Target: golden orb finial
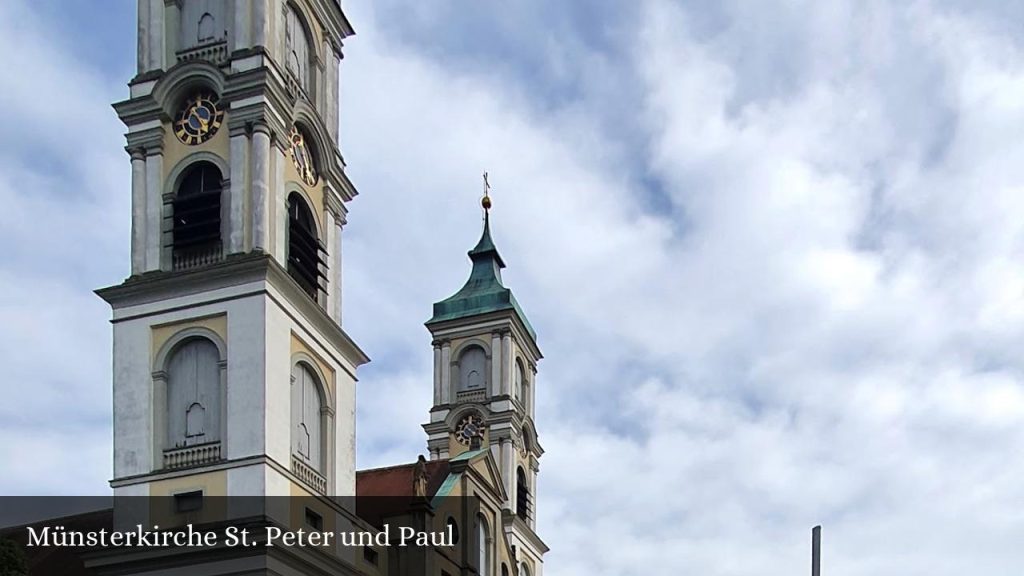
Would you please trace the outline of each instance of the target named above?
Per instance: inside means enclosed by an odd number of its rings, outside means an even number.
[[[490,186],[488,179],[488,173],[484,171],[483,175],[484,185],[484,195],[481,200],[481,205],[485,211],[489,211],[492,205],[490,197],[489,198]]]

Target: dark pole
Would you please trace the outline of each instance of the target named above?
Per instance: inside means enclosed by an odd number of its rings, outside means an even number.
[[[811,572],[812,576],[820,576],[821,543],[821,525],[814,527],[812,531],[812,570]]]

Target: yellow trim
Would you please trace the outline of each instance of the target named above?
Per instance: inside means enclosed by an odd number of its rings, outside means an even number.
[[[151,482],[149,487],[150,495],[160,498],[150,498],[150,519],[152,523],[164,527],[182,526],[189,523],[200,523],[220,521],[227,518],[226,499],[213,497],[227,496],[227,471],[222,470]],[[201,509],[191,513],[175,513],[173,495],[193,491],[202,491],[205,498]]]
[[[156,356],[168,340],[178,333],[185,329],[197,327],[205,328],[217,334],[223,342],[227,343],[227,317],[224,313],[202,318],[197,318],[161,325],[155,325],[151,327],[152,334],[151,363],[156,360]]]
[[[295,332],[291,332],[291,338],[290,351],[292,360],[294,363],[295,356],[300,353],[304,353],[313,359],[326,381],[322,383],[326,388],[325,392],[329,397],[334,398],[335,389],[336,373],[334,369],[318,354],[313,351]],[[329,404],[334,405],[333,401]]]

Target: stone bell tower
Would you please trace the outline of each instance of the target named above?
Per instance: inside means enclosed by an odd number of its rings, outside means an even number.
[[[428,449],[432,460],[453,458],[477,446],[488,447],[499,469],[507,498],[504,504],[503,524],[510,541],[522,555],[532,556],[531,564],[540,565],[546,547],[536,534],[536,481],[543,450],[538,441],[534,418],[537,363],[542,357],[533,328],[510,290],[502,284],[501,270],[506,266],[492,239],[490,227],[491,200],[485,174],[484,218],[482,235],[474,248],[468,252],[472,265],[470,276],[463,287],[453,295],[433,305],[433,317],[425,324],[432,336],[434,357],[433,402],[429,422],[423,425],[428,437]]]
[[[217,495],[355,494],[355,368],[369,360],[341,327],[341,239],[349,202],[358,193],[348,178],[338,144],[338,74],[344,40],[354,33],[337,0],[138,0],[138,73],[129,83],[131,97],[113,106],[125,126],[131,169],[131,275],[120,284],[97,291],[113,308],[114,495],[172,495],[184,492]]]

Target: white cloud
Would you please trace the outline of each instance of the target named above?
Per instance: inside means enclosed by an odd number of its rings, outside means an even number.
[[[560,574],[783,574],[806,569],[809,528],[824,523],[826,570],[831,574],[1008,574],[1024,560],[1019,549],[1023,467],[1015,462],[1024,407],[1019,343],[1024,335],[1024,139],[1024,50],[989,8],[925,2],[906,5],[877,2],[672,3],[647,0],[609,34],[600,52],[590,43],[524,29],[525,10],[494,33],[508,39],[511,28],[552,60],[536,77],[580,84],[554,99],[481,53],[473,66],[469,47],[456,62],[403,37],[367,3],[345,5],[361,33],[347,43],[342,73],[342,139],[350,174],[360,188],[346,231],[346,328],[377,361],[360,373],[360,466],[409,461],[424,448],[432,362],[425,321],[432,303],[457,290],[470,270],[464,253],[478,239],[480,171],[492,173],[495,239],[510,267],[505,277],[537,327],[544,352],[538,387],[538,426],[544,447],[538,504],[540,533],[552,547],[547,570]],[[15,395],[16,403],[34,409],[57,396],[52,387],[83,374],[66,388],[71,399],[106,386],[107,327],[86,289],[67,269],[99,276],[124,268],[127,242],[127,161],[106,104],[116,98],[64,52],[50,48],[49,69],[39,74],[57,94],[67,69],[84,88],[70,105],[103,135],[86,159],[69,158],[57,176],[3,147],[0,193],[8,207],[1,236],[8,245],[27,246],[34,233],[24,216],[45,211],[58,232],[41,247],[56,267],[35,264],[22,247],[0,269],[4,317],[36,328],[5,333],[3,351],[59,345],[74,362],[47,366],[39,395]],[[3,437],[40,455],[51,471],[84,425],[99,443],[108,431],[87,421],[103,413],[98,400],[82,419],[29,442],[5,429]],[[15,379],[31,379],[39,358],[2,356]],[[75,267],[97,242],[104,247],[103,273]],[[26,466],[4,481],[5,490],[25,490],[34,472]],[[89,226],[105,214],[120,215],[113,233]],[[68,143],[47,135],[32,145],[60,153]],[[39,107],[15,89],[9,103],[29,112]],[[110,468],[106,462],[86,466],[97,479]],[[47,126],[59,132],[69,120],[58,114]],[[82,195],[57,194],[80,180]],[[23,33],[21,47],[44,36]],[[17,290],[30,277],[41,289]]]
[[[467,267],[460,253],[471,244],[473,178],[481,162],[513,191],[495,193],[497,239],[510,265],[510,283],[542,330],[540,432],[547,454],[541,467],[541,530],[553,547],[549,568],[562,573],[785,573],[806,568],[807,531],[816,522],[825,522],[827,566],[831,573],[962,573],[968,565],[1004,574],[1015,564],[1012,540],[1021,518],[1007,512],[1024,494],[1011,480],[1024,472],[1012,464],[1012,447],[1020,442],[1021,365],[1009,350],[1021,334],[1019,166],[1020,49],[970,18],[923,3],[901,8],[881,3],[725,8],[732,27],[693,35],[687,5],[647,2],[630,55],[643,82],[636,120],[648,140],[647,167],[672,204],[669,212],[654,212],[602,120],[559,109],[538,115],[520,88],[382,44],[375,27],[352,45],[346,67],[350,104],[348,156],[365,194],[353,208],[353,231],[363,262],[388,262],[389,274],[432,284],[394,293],[414,314],[458,285]],[[440,237],[428,252],[371,245],[375,236],[357,223],[389,209],[395,233],[433,228]],[[420,338],[422,386],[428,386],[427,337],[412,325],[394,337],[406,344]],[[373,166],[382,155],[415,174],[379,176]],[[397,215],[392,195],[404,191],[392,179],[416,178]],[[401,134],[427,134],[424,123],[445,128],[435,137],[401,139]],[[390,88],[389,100],[378,108],[368,101]],[[453,190],[466,197],[463,207],[448,200]],[[366,139],[401,145],[375,149]],[[376,77],[393,67],[412,72]]]

